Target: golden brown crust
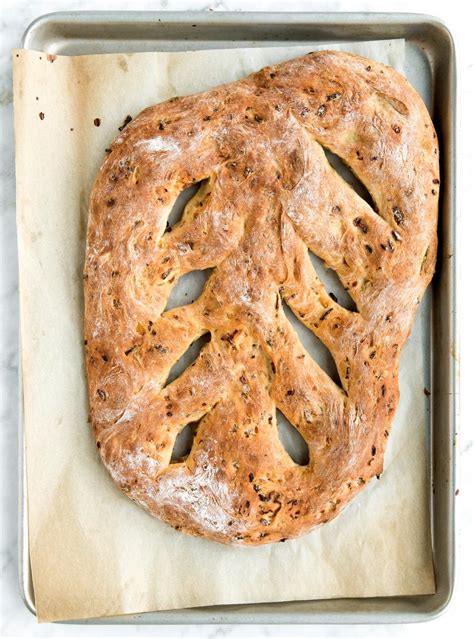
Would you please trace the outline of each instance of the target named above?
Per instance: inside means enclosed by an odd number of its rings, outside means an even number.
[[[436,134],[422,100],[404,78],[388,67],[353,55],[326,50],[262,70],[245,79],[196,96],[177,98],[144,110],[116,139],[98,174],[91,198],[85,278],[87,367],[92,421],[101,457],[120,488],[152,513],[182,531],[228,543],[261,544],[298,536],[333,518],[372,477],[381,473],[388,434],[398,400],[397,372],[400,351],[409,333],[418,303],[434,272],[439,175]],[[304,350],[282,309],[282,300],[329,349],[337,365],[342,387],[337,386]],[[164,312],[170,291],[182,274],[210,267],[214,269],[201,296],[194,303]],[[335,270],[357,305],[358,313],[347,310],[331,299],[310,264],[308,248]],[[310,461],[304,467],[293,462],[278,439],[276,406],[293,423],[309,445]],[[328,164],[322,146],[338,155],[368,188],[377,209],[373,210]],[[212,335],[193,366],[169,385],[165,385],[171,367],[198,337],[208,332]],[[166,233],[167,216],[179,193],[191,183],[205,181],[186,208],[182,220]],[[175,439],[186,424],[200,420],[189,457],[178,463],[169,463]]]

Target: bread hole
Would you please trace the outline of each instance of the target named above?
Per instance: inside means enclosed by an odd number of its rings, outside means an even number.
[[[348,165],[343,162],[343,160],[333,153],[326,149],[323,150],[329,163],[333,168],[356,192],[362,199],[366,201],[373,210],[378,211],[369,192],[365,186],[352,171]]]
[[[189,456],[193,443],[197,428],[197,422],[193,422],[185,426],[178,435],[174,444],[171,456],[170,463],[179,463],[184,461]]]
[[[343,307],[350,311],[356,312],[357,310],[356,304],[344,287],[335,271],[326,267],[323,261],[313,253],[309,252],[310,259],[318,277],[333,300]]]
[[[200,352],[210,340],[211,336],[209,332],[207,332],[192,343],[185,352],[172,367],[168,375],[165,386],[169,385],[181,375],[183,374],[186,369],[193,365],[198,357]]]
[[[186,206],[189,202],[202,186],[206,184],[208,180],[204,180],[193,184],[182,191],[177,198],[168,217],[167,228],[171,228],[177,224],[182,218]]]
[[[176,284],[173,288],[168,299],[165,311],[181,306],[189,304],[196,300],[201,294],[213,270],[211,267],[210,269],[196,270],[181,276]]]
[[[277,425],[279,437],[282,444],[288,454],[295,463],[302,466],[308,465],[310,456],[309,452],[309,448],[305,440],[295,427],[289,421],[282,412],[277,409]]]
[[[330,352],[325,346],[296,316],[285,302],[283,302],[283,308],[286,316],[295,330],[301,343],[308,354],[329,377],[338,385],[342,388],[342,386],[335,362]],[[301,360],[301,365],[304,366],[304,360]]]

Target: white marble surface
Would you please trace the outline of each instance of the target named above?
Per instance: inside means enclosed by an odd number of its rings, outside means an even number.
[[[469,359],[474,353],[474,341],[468,315],[470,301],[463,298],[472,290],[471,239],[474,235],[474,216],[472,210],[474,192],[472,176],[474,172],[472,145],[474,138],[474,120],[471,115],[474,95],[474,51],[471,20],[465,2],[432,0],[365,1],[296,1],[273,0],[264,2],[219,0],[210,3],[200,0],[149,0],[140,2],[103,0],[99,3],[85,0],[0,0],[2,31],[0,66],[1,84],[0,94],[2,137],[1,165],[0,248],[1,259],[0,282],[0,305],[2,322],[0,366],[1,382],[0,410],[1,418],[1,481],[2,503],[0,550],[1,554],[1,582],[0,637],[145,636],[180,637],[399,637],[463,637],[472,632],[472,606],[474,569],[472,540],[474,532],[472,519],[474,451],[467,394],[474,381]],[[26,610],[20,596],[17,572],[17,494],[18,452],[17,440],[18,306],[18,283],[15,223],[14,145],[10,49],[19,45],[23,31],[34,18],[53,11],[82,9],[225,10],[402,11],[433,14],[445,20],[453,33],[457,47],[459,82],[459,139],[458,188],[459,234],[457,251],[459,282],[460,325],[462,344],[463,375],[461,380],[462,416],[458,428],[457,451],[459,494],[456,499],[457,517],[457,556],[456,585],[453,599],[445,614],[432,622],[411,626],[247,626],[153,627],[147,626],[103,627],[49,624],[38,626],[34,617]]]

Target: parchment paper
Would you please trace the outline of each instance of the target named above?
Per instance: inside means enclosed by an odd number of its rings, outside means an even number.
[[[142,108],[176,95],[190,94],[238,78],[267,65],[319,48],[313,45],[302,47],[221,50],[186,53],[148,53],[54,58],[43,53],[21,50],[13,52],[14,70],[18,233],[20,266],[21,326],[28,502],[31,562],[39,621],[61,620],[207,605],[349,597],[426,594],[434,592],[429,520],[427,446],[425,413],[422,317],[418,318],[401,358],[401,398],[381,479],[375,480],[333,521],[301,539],[257,548],[229,547],[184,535],[157,521],[119,492],[100,463],[89,426],[83,354],[83,316],[82,277],[89,192],[106,148],[127,115],[136,116]],[[403,40],[331,46],[359,53],[403,69],[404,52]]]

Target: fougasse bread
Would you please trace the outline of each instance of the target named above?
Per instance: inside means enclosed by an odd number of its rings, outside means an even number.
[[[140,112],[114,140],[98,173],[91,195],[85,270],[85,343],[92,427],[101,458],[121,491],[175,529],[224,543],[261,544],[291,539],[333,519],[370,480],[382,473],[384,453],[399,396],[397,375],[401,349],[409,334],[420,300],[433,274],[437,248],[436,230],[439,184],[438,139],[422,99],[403,77],[385,65],[347,53],[324,50],[266,68],[246,78],[194,96],[174,98]],[[334,382],[306,352],[283,310],[284,303],[329,350],[337,366],[341,384]],[[213,268],[200,297],[188,305],[165,311],[170,292],[184,273]],[[310,251],[336,272],[358,308],[354,312],[343,307],[326,291],[310,262]],[[297,464],[286,451],[278,435],[276,410],[281,411],[307,442],[309,463]],[[371,193],[372,207],[329,165],[323,148],[339,156]],[[167,384],[170,369],[195,340],[208,333],[210,338],[194,362],[175,380]],[[180,192],[196,182],[201,184],[176,225],[167,228],[167,218]],[[195,434],[190,453],[183,459],[171,460],[175,439],[187,424],[194,424]]]

